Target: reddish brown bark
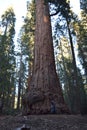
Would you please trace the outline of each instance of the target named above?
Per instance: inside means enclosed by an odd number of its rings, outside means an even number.
[[[44,0],[36,0],[36,24],[35,41],[35,51],[34,64],[34,68],[31,82],[29,91],[25,98],[25,104],[28,104],[28,107],[30,107],[30,113],[33,114],[50,113],[51,111],[51,102],[53,101],[55,105],[56,113],[64,113],[69,112],[67,107],[64,101],[62,92],[57,74],[56,72],[55,65],[54,55],[53,44],[52,34],[51,25],[49,13],[49,9],[47,4],[44,4]]]

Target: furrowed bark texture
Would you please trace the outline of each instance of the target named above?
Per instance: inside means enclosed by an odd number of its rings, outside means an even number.
[[[36,24],[35,41],[35,51],[34,68],[32,78],[30,86],[29,91],[25,97],[26,104],[28,104],[28,107],[26,107],[26,110],[29,106],[30,108],[30,114],[39,114],[50,113],[51,111],[51,102],[53,101],[55,105],[56,114],[57,113],[65,113],[69,112],[67,107],[64,101],[62,92],[59,81],[56,71],[55,65],[54,54],[53,43],[51,25],[49,13],[49,8],[47,4],[44,4],[44,0],[36,0]]]

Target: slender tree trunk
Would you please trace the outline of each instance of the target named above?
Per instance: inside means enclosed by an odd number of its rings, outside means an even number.
[[[53,101],[55,106],[56,112],[57,113],[65,113],[69,112],[69,111],[64,101],[64,100],[58,77],[57,76],[55,65],[54,55],[53,44],[52,34],[50,17],[49,14],[49,9],[48,4],[44,4],[44,0],[36,0],[36,24],[35,41],[35,51],[34,64],[34,68],[31,82],[29,91],[26,97],[25,96],[26,104],[27,102],[30,108],[30,113],[33,114],[50,113],[51,111],[51,104]]]
[[[72,54],[72,58],[73,70],[73,78],[74,82],[72,90],[73,92],[73,98],[74,96],[73,103],[73,112],[76,113],[81,113],[80,99],[80,88],[78,82],[78,74],[77,69],[75,56],[73,44],[71,33],[70,31],[68,19],[66,19],[67,23],[68,31],[70,41]]]
[[[66,82],[65,86],[65,90],[67,94],[68,104],[68,106],[70,106],[69,108],[71,112],[71,102],[72,91],[71,90],[69,81],[67,71],[66,65],[66,61],[65,61],[63,52],[62,43],[60,41],[61,52],[62,60],[63,64],[62,62],[64,69],[64,77]]]
[[[18,94],[17,105],[17,109],[21,108],[20,107],[20,102],[21,90],[21,78],[19,76],[19,81],[18,90]]]
[[[14,88],[11,101],[11,108],[14,109],[15,107],[15,95],[16,91],[15,86]]]
[[[20,103],[21,93],[21,82],[22,74],[21,76],[22,68],[22,56],[21,54],[20,62],[20,66],[19,77],[18,88],[18,92],[17,105],[17,109],[21,108],[20,107],[20,105],[21,101]]]

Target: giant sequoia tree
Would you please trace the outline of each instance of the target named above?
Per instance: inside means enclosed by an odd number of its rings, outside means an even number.
[[[52,35],[50,18],[49,11],[49,7],[47,3],[44,3],[44,0],[36,0],[36,25],[35,40],[34,65],[34,66],[31,83],[30,84],[29,91],[26,96],[24,102],[24,103],[28,104],[26,108],[29,110],[29,106],[30,107],[30,113],[33,114],[50,113],[51,108],[49,107],[53,104],[51,103],[54,102],[56,108],[56,112],[59,113],[64,113],[68,112],[68,109],[64,101],[62,92],[59,81],[56,71],[55,66],[54,54],[53,45]]]

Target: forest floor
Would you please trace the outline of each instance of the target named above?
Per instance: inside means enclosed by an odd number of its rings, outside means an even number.
[[[37,115],[21,116],[22,115],[14,116],[7,116],[3,115],[5,116],[0,116],[0,130],[87,130],[87,114],[86,116],[76,115]]]

